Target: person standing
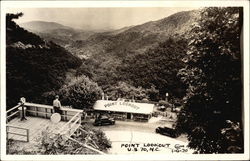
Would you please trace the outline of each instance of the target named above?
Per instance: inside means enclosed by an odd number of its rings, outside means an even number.
[[[59,97],[60,96],[56,95],[54,100],[53,101],[53,105],[54,113],[57,113],[62,114],[61,108],[61,104],[59,100]]]

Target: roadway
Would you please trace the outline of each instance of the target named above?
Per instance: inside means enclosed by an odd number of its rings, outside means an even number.
[[[177,153],[175,146],[182,145],[180,146],[184,146],[180,149],[185,153],[192,153],[193,151],[186,147],[188,143],[186,135],[182,135],[177,138],[173,138],[161,135],[155,133],[155,129],[159,126],[166,126],[171,127],[174,122],[169,121],[164,117],[153,118],[148,122],[144,122],[124,121],[116,121],[115,125],[97,126],[92,126],[93,120],[87,123],[95,129],[99,129],[105,132],[107,138],[109,138],[112,143],[112,147],[108,153],[115,154],[126,154],[157,153],[167,154],[172,153]],[[165,145],[165,147],[158,147],[160,143]],[[129,147],[133,145],[135,147]],[[150,146],[146,145],[150,144]]]

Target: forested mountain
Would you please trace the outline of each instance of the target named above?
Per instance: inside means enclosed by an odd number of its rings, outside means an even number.
[[[177,76],[177,71],[183,67],[182,60],[187,45],[186,38],[191,25],[195,22],[199,15],[198,11],[187,11],[180,12],[160,20],[156,21],[151,21],[140,25],[127,27],[117,30],[106,32],[98,32],[77,30],[72,28],[55,23],[47,22],[35,22],[21,25],[42,37],[46,40],[55,42],[76,56],[82,59],[82,65],[77,70],[77,76],[85,75],[98,84],[107,94],[117,97],[117,91],[121,84],[126,85],[131,89],[146,91],[147,95],[150,99],[157,100],[165,98],[165,92],[169,92],[171,97],[182,97],[186,87]],[[133,91],[130,96],[126,95],[126,97],[133,97]],[[136,97],[134,98],[141,99],[141,97]],[[152,90],[150,95],[150,90]]]
[[[200,12],[193,10],[195,11],[186,11],[177,13],[163,19],[156,21],[151,21],[140,25],[125,27],[121,29],[107,32],[101,32],[97,33],[89,31],[78,31],[80,30],[62,28],[58,27],[57,29],[43,31],[38,28],[39,32],[35,33],[47,40],[51,40],[62,46],[75,55],[82,59],[83,63],[82,65],[77,71],[78,76],[85,75],[89,77],[100,85],[104,91],[110,95],[114,95],[115,90],[114,86],[118,87],[120,83],[124,82],[129,86],[134,86],[135,88],[150,89],[154,87],[158,90],[160,89],[158,97],[153,99],[160,99],[164,97],[166,92],[169,92],[172,97],[181,97],[185,89],[185,85],[182,84],[177,76],[177,71],[183,66],[181,61],[185,52],[186,46],[186,38],[189,36],[188,31],[192,28],[190,27],[198,18]]]
[[[158,43],[164,41],[173,36],[177,34],[186,37],[188,29],[190,31],[190,25],[195,22],[198,16],[198,12],[194,10],[195,11],[186,11],[177,13],[163,19],[155,21],[151,21],[140,25],[124,27],[124,28],[107,32],[101,32],[82,30],[78,30],[63,26],[58,24],[52,27],[54,29],[48,29],[48,27],[45,27],[46,30],[39,29],[42,27],[36,27],[36,22],[33,21],[25,24],[20,24],[25,28],[35,33],[48,40],[53,40],[57,43],[81,58],[98,57],[100,54],[103,57],[109,56],[107,57],[113,56],[118,57],[123,56],[130,52],[141,53],[145,52],[149,48],[157,46]],[[45,26],[48,22],[45,22],[41,26]]]
[[[159,95],[164,97],[167,91],[173,97],[181,98],[185,95],[185,91],[186,87],[180,80],[177,76],[178,70],[184,67],[182,59],[186,53],[187,41],[182,39],[176,38],[170,38],[164,42],[159,44],[156,48],[148,50],[148,51],[142,54],[135,55],[132,57],[127,57],[122,60],[122,66],[117,67],[118,73],[119,78],[135,86],[141,86],[148,89],[154,85],[159,91]]]
[[[49,42],[30,32],[18,26],[13,20],[22,16],[22,13],[18,14],[7,14],[6,17],[6,72],[7,94],[7,107],[9,108],[16,104],[22,96],[26,97],[30,101],[39,102],[43,102],[42,94],[45,92],[56,90],[60,88],[64,82],[66,72],[70,69],[79,67],[81,63],[80,59],[74,56],[63,48],[52,42]]]
[[[184,85],[180,82],[176,75],[178,70],[182,67],[182,59],[185,52],[186,42],[191,26],[196,20],[198,17],[198,11],[189,11],[185,12],[181,12],[160,20],[150,22],[137,26],[131,27],[124,31],[115,33],[115,31],[95,34],[91,36],[86,40],[82,41],[77,41],[73,46],[81,50],[80,55],[83,54],[86,58],[82,67],[78,70],[79,74],[86,73],[94,80],[103,87],[104,91],[109,91],[109,87],[105,86],[114,86],[120,81],[125,82],[136,87],[142,86],[142,87],[147,89],[151,86],[155,86],[157,90],[161,89],[158,99],[165,97],[165,92],[169,92],[174,97],[178,96],[179,98],[181,92],[185,89]]]

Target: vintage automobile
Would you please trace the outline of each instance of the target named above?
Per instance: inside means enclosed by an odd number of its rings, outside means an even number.
[[[178,137],[180,135],[178,131],[175,129],[167,127],[157,127],[155,130],[155,132],[160,134],[174,138]]]
[[[94,126],[109,125],[114,125],[115,124],[115,120],[114,119],[104,115],[105,116],[101,116],[97,118],[96,118],[93,124]]]

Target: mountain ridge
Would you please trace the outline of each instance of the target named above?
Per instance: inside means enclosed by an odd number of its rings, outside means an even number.
[[[71,29],[75,30],[72,27],[66,26],[56,22],[42,21],[36,20],[38,21],[31,21],[23,23],[17,24],[21,27],[26,29],[30,31],[37,32],[48,32],[49,30],[60,29]]]
[[[128,51],[138,52],[140,53],[145,51],[152,47],[156,46],[159,43],[164,41],[168,38],[175,35],[179,35],[186,36],[185,33],[187,33],[190,28],[190,25],[194,22],[197,17],[197,11],[182,11],[184,12],[177,13],[166,18],[155,21],[146,22],[146,23],[128,28],[122,32],[117,32],[117,34],[107,33],[97,33],[92,35],[87,39],[77,43],[71,43],[70,47],[75,48],[73,47],[82,48],[80,55],[89,55],[90,52],[94,53],[91,55],[100,54],[114,52],[119,53],[119,47],[122,51],[125,48],[130,50]],[[178,18],[180,20],[178,23]],[[99,52],[96,50],[99,49]]]

